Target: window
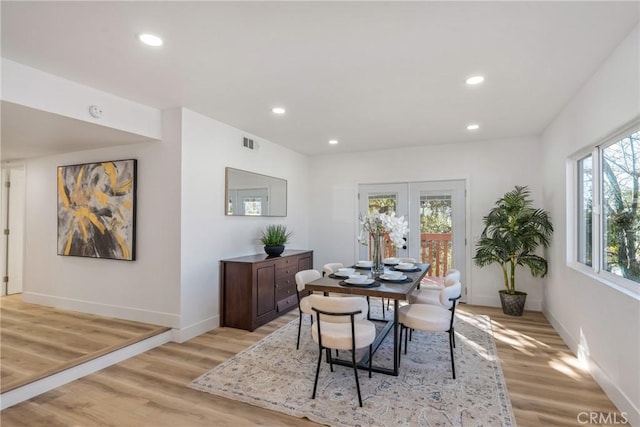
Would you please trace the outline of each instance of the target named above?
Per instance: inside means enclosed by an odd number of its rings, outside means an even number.
[[[590,154],[581,156],[575,161],[576,181],[576,203],[575,216],[576,220],[575,239],[576,247],[574,260],[607,279],[624,284],[640,284],[640,126],[636,126],[595,148]]]

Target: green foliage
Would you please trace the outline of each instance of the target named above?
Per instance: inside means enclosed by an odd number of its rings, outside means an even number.
[[[451,204],[451,198],[435,198],[432,199],[421,201],[420,210],[421,208],[421,218],[420,225],[422,233],[431,233],[442,234],[451,233],[452,229]]]
[[[262,243],[266,246],[278,246],[283,245],[287,243],[293,232],[288,232],[285,225],[275,224],[271,224],[266,226],[264,230],[261,233],[259,238]]]
[[[481,267],[496,263],[501,266],[503,273],[504,285],[507,291],[512,294],[516,293],[515,280],[515,270],[517,265],[528,267],[534,277],[546,275],[548,266],[546,259],[534,253],[539,246],[548,247],[553,231],[549,213],[542,209],[532,208],[532,201],[529,197],[530,192],[526,186],[516,186],[515,190],[508,192],[501,198],[497,200],[496,205],[483,219],[484,229],[476,247],[475,264]]]

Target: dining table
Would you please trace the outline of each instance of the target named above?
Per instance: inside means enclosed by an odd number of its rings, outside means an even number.
[[[413,271],[403,271],[406,279],[399,281],[384,280],[379,277],[374,277],[375,281],[372,285],[350,285],[345,282],[345,278],[338,277],[332,274],[324,276],[305,285],[305,291],[339,294],[344,294],[356,296],[387,298],[393,301],[393,317],[387,319],[368,316],[369,320],[386,323],[372,344],[372,356],[392,329],[393,331],[393,367],[372,365],[372,371],[390,375],[399,376],[399,321],[398,316],[400,301],[407,301],[411,293],[418,287],[430,268],[430,263],[416,263]],[[368,369],[369,351],[357,362],[357,368]],[[332,363],[351,367],[354,365],[351,360],[340,359],[339,357],[332,357]],[[358,273],[371,275],[371,268],[352,266],[360,272]],[[392,266],[387,266],[391,270],[396,269]]]

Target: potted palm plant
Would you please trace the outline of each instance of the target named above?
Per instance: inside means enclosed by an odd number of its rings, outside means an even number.
[[[286,225],[274,224],[267,225],[262,231],[259,238],[263,245],[266,253],[270,256],[280,256],[284,250],[285,246],[292,234],[292,232],[287,231]]]
[[[516,266],[527,266],[534,277],[544,277],[548,269],[547,260],[534,252],[540,247],[548,247],[553,231],[549,213],[545,209],[534,208],[530,197],[530,192],[526,186],[515,186],[515,189],[506,193],[496,201],[496,205],[483,219],[484,229],[476,246],[475,264],[482,267],[497,263],[502,269],[505,289],[500,291],[500,296],[503,312],[508,315],[521,316],[523,312],[527,294],[516,290]]]

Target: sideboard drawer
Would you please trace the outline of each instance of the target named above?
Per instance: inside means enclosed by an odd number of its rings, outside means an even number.
[[[277,307],[277,311],[280,312],[286,311],[296,306],[297,306],[297,297],[295,294],[279,301],[278,300]]]
[[[297,297],[296,287],[295,286],[287,285],[288,286],[280,285],[276,284],[276,300],[280,300],[285,299],[293,295]]]

